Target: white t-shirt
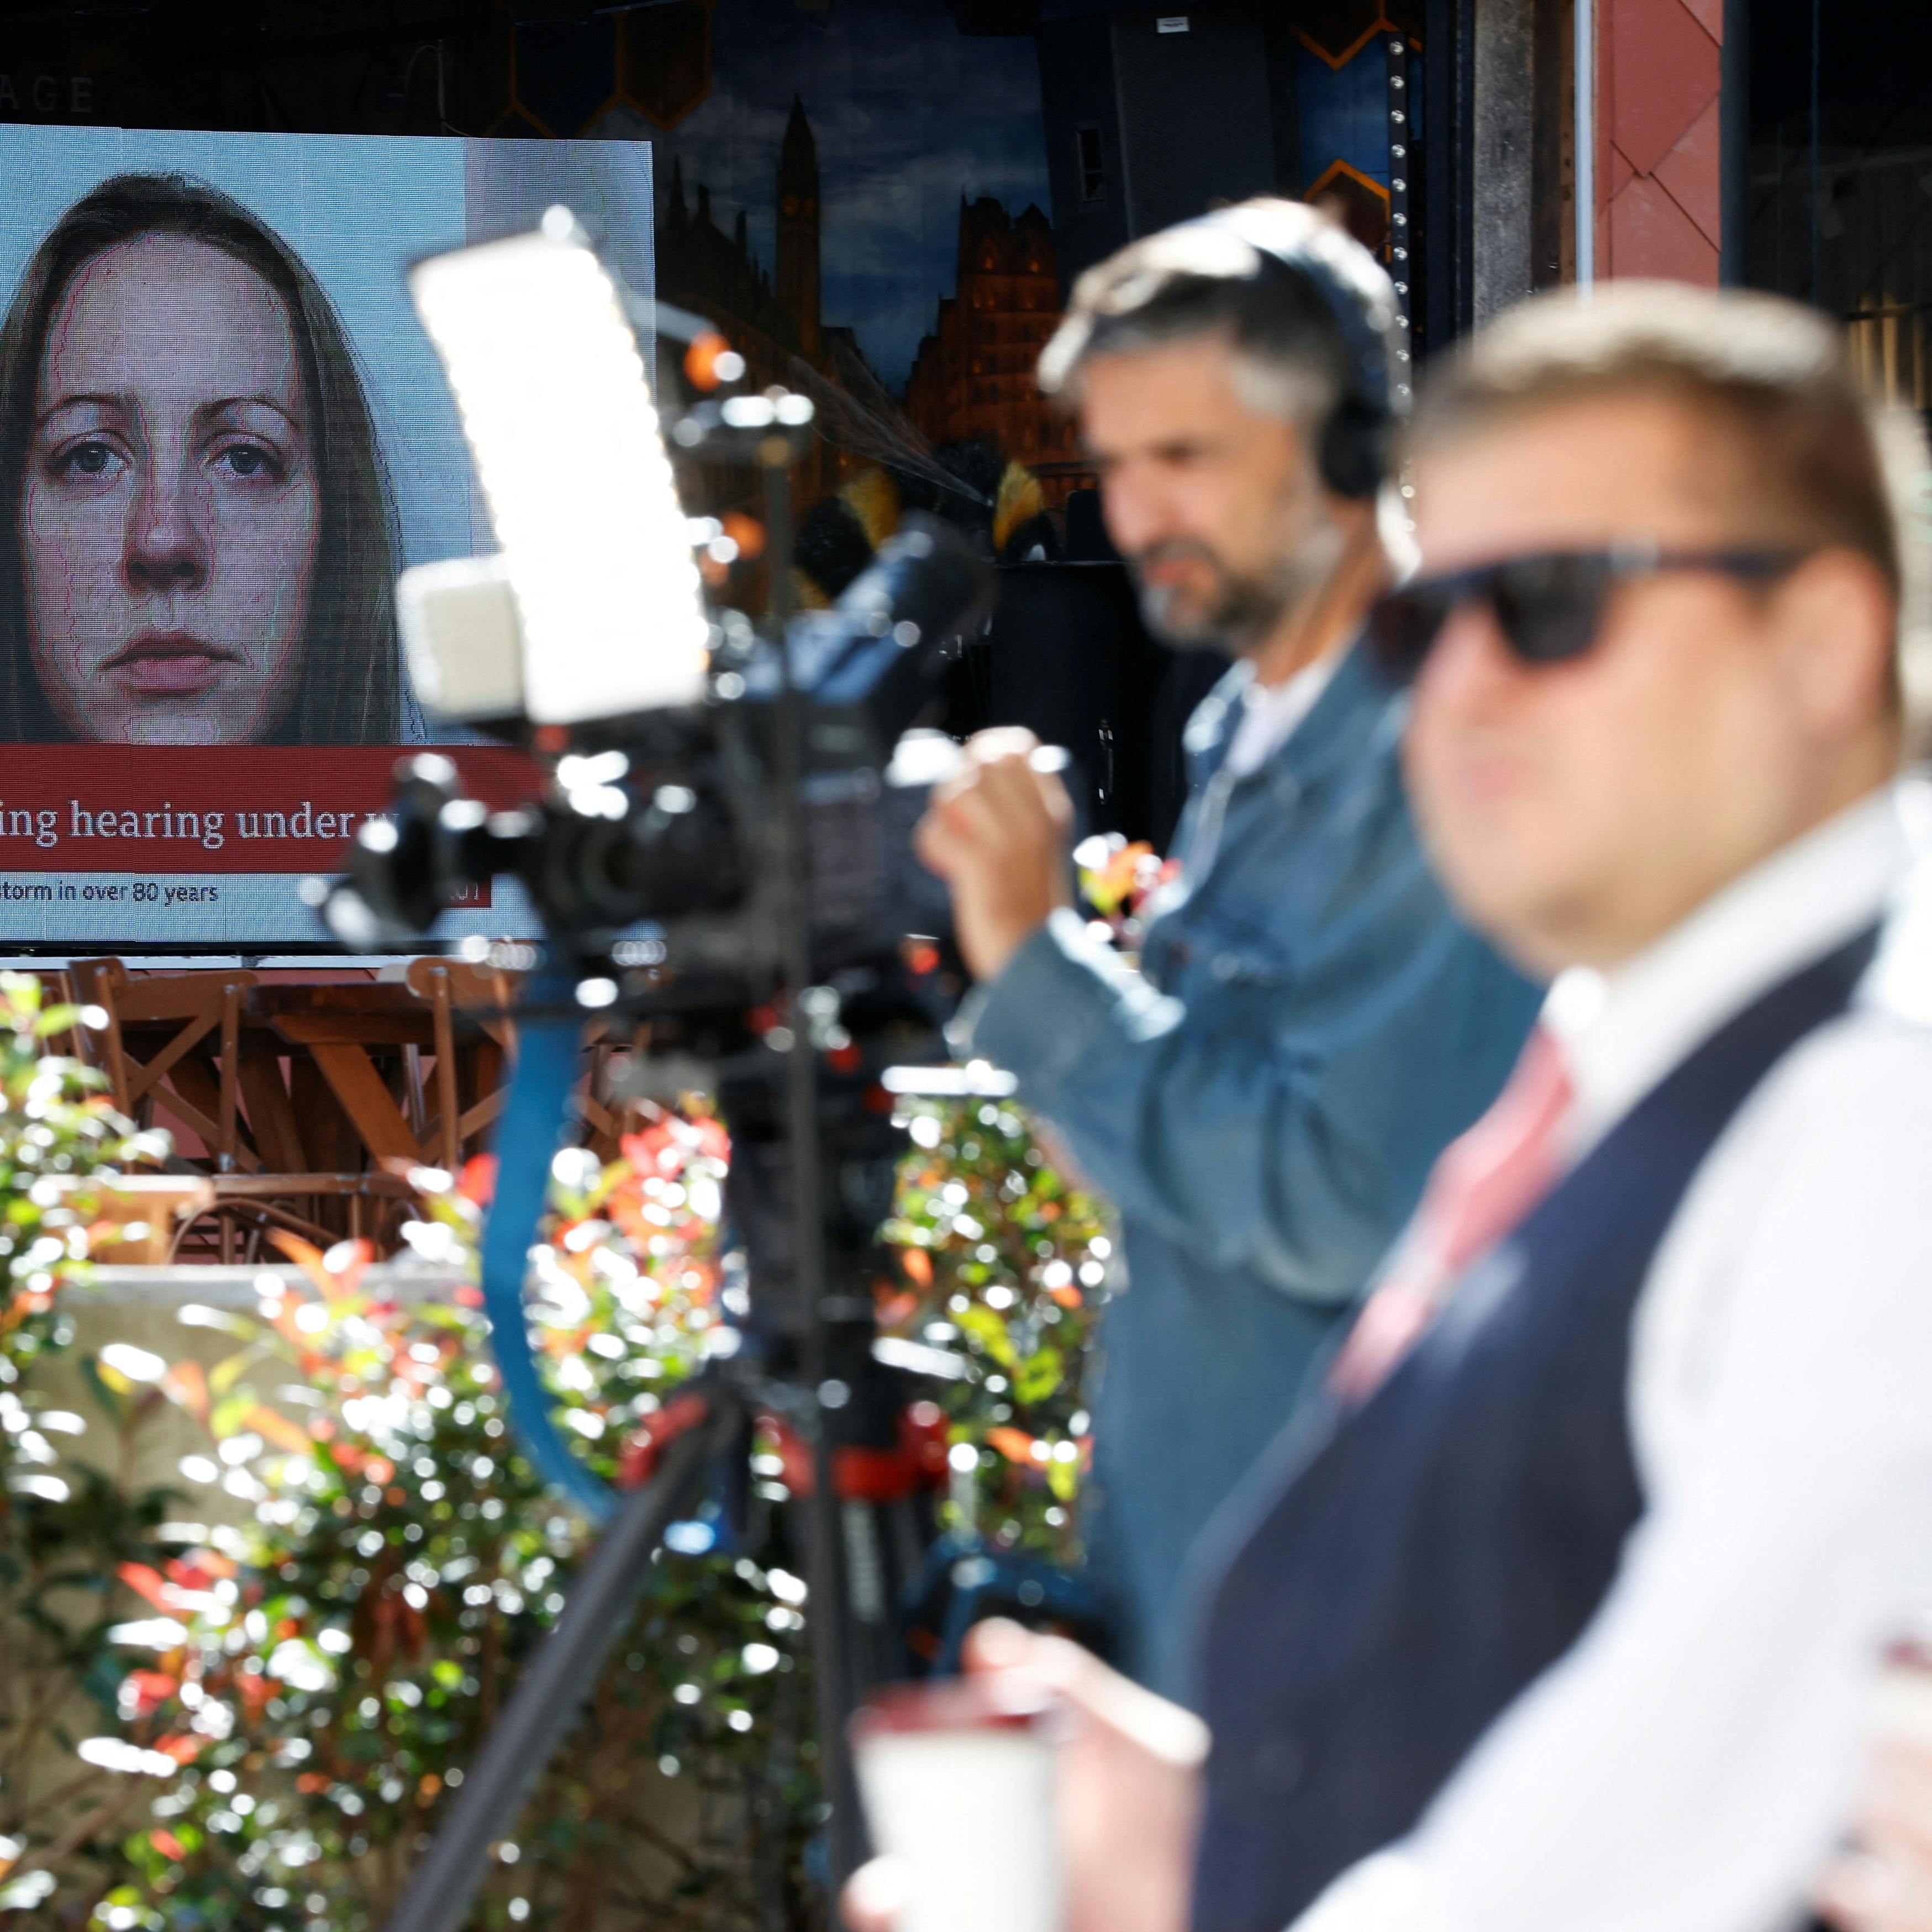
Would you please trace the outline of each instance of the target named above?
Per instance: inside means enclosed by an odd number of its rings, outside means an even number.
[[[1332,650],[1277,684],[1264,684],[1257,680],[1250,682],[1242,693],[1243,710],[1222,767],[1234,778],[1244,778],[1260,768],[1286,740],[1318,702],[1344,654],[1341,650]]]

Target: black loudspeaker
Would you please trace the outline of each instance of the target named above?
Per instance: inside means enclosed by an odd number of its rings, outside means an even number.
[[[986,635],[968,646],[947,680],[944,728],[962,738],[989,725],[1024,724],[1046,742],[1064,746],[1076,764],[1088,826],[1166,847],[1186,794],[1180,735],[1187,716],[1226,662],[1213,652],[1172,652],[1146,630],[1126,567],[1117,562],[1016,564],[999,569],[999,604]]]

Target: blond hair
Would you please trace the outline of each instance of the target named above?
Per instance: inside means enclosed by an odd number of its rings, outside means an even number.
[[[1818,312],[1776,296],[1740,290],[1708,291],[1676,283],[1628,281],[1602,284],[1586,297],[1568,290],[1540,296],[1504,314],[1438,366],[1424,386],[1406,442],[1409,454],[1476,436],[1517,416],[1600,395],[1645,392],[1673,400],[1706,416],[1736,457],[1742,487],[1797,541],[1851,549],[1870,559],[1891,588],[1898,607],[1897,685],[1910,751],[1922,752],[1932,737],[1932,579],[1928,568],[1928,456],[1916,415],[1870,397],[1852,364],[1843,330]]]

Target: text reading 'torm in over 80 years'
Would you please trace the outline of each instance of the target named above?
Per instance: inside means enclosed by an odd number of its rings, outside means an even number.
[[[21,880],[0,878],[0,903],[20,902],[50,903],[59,902],[151,904],[170,907],[188,904],[219,904],[222,890],[216,884],[200,883],[179,884],[162,880],[82,878],[72,880],[56,878]]]

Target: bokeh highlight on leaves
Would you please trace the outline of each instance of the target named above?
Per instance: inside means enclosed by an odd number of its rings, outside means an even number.
[[[184,1307],[181,1318],[224,1346],[171,1361],[128,1346],[102,1347],[87,1366],[116,1475],[56,1454],[67,1492],[10,1501],[7,1616],[41,1631],[50,1720],[20,1746],[33,1774],[0,1787],[0,1903],[31,1906],[35,1926],[199,1932],[363,1932],[379,1925],[523,1664],[560,1610],[589,1533],[540,1484],[512,1439],[474,1288],[398,1301],[378,1288],[362,1250],[289,1245],[302,1274],[260,1276],[247,1305]],[[744,1554],[715,1548],[708,1521],[680,1526],[580,1728],[494,1862],[478,1927],[822,1926],[826,1906],[807,1874],[808,1848],[824,1815],[815,1781],[803,1558],[790,1543],[781,1456],[757,1456],[758,1540]],[[1009,1104],[904,1101],[913,1141],[888,1228],[894,1275],[878,1286],[882,1328],[957,1354],[966,1372],[942,1389],[954,1470],[944,1519],[1000,1546],[1071,1558],[1085,1431],[1078,1364],[1110,1249],[1099,1204],[1058,1174]],[[531,1330],[561,1420],[592,1468],[616,1479],[629,1442],[702,1363],[718,1324],[743,1312],[743,1286],[718,1244],[726,1134],[695,1102],[645,1114],[612,1162],[567,1150],[554,1168],[553,1216],[530,1278]],[[56,1094],[34,1043],[34,1020],[8,1065],[7,1093],[79,1108],[74,1135],[0,1172],[5,1211],[26,1199],[10,1276],[5,1390],[10,1480],[32,1475],[46,1428],[15,1430],[8,1402],[31,1415],[30,1357],[72,1346],[63,1304],[86,1241],[31,1198],[34,1173],[62,1154],[100,1164],[129,1155],[76,1076]],[[410,1242],[423,1261],[469,1281],[492,1170],[484,1160],[460,1177],[423,1177],[430,1205]],[[202,1443],[173,1470],[154,1470],[141,1445],[164,1409],[189,1420]]]

